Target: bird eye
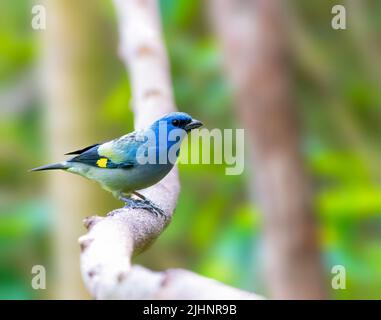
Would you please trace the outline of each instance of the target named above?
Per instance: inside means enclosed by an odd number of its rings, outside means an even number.
[[[176,119],[175,118],[172,122],[173,125],[177,127],[178,125],[179,127],[180,121]]]

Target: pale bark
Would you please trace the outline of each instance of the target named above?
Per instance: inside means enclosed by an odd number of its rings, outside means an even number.
[[[256,194],[264,217],[264,262],[267,286],[271,297],[279,299],[312,299],[325,297],[323,272],[318,250],[316,226],[312,209],[310,192],[299,147],[299,130],[295,107],[290,92],[290,76],[287,66],[287,39],[284,2],[276,0],[213,0],[211,12],[225,54],[226,68],[234,89],[238,115],[245,127],[250,145],[255,173]]]
[[[169,219],[157,217],[149,211],[124,208],[115,210],[106,217],[90,217],[85,221],[89,232],[80,238],[81,253],[81,268],[84,281],[92,296],[98,299],[184,299],[258,299],[257,295],[241,291],[200,276],[188,271],[175,269],[162,272],[154,272],[138,266],[131,266],[131,259],[133,255],[140,252],[155,240],[169,223],[176,205],[180,187],[177,168],[175,168],[161,182],[141,192],[164,210]],[[144,127],[162,115],[175,110],[166,51],[162,40],[159,14],[156,1],[152,0],[116,0],[115,5],[119,20],[121,41],[120,54],[129,69],[132,87],[135,124],[137,128]]]

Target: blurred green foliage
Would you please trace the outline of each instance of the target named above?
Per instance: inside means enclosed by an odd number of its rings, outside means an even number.
[[[295,55],[292,67],[295,78],[295,96],[303,127],[302,141],[308,169],[312,177],[327,279],[331,278],[330,269],[335,264],[345,265],[347,272],[347,290],[330,291],[333,298],[381,298],[381,192],[379,168],[381,97],[377,81],[381,77],[364,56],[363,44],[356,36],[346,32],[334,32],[330,27],[332,1],[296,1],[290,1],[297,14],[302,31],[308,40],[299,56]],[[261,214],[250,198],[249,190],[254,169],[247,160],[245,174],[241,176],[224,176],[224,165],[180,165],[182,190],[173,223],[152,248],[136,260],[152,268],[184,267],[241,288],[264,292],[261,265]],[[50,235],[54,223],[49,215],[49,204],[44,197],[42,181],[29,177],[26,171],[33,164],[44,162],[46,143],[43,133],[43,111],[41,99],[31,96],[20,108],[1,108],[0,127],[1,146],[0,161],[0,298],[37,298],[49,295],[49,290],[42,295],[30,289],[31,267],[36,264],[51,265]],[[223,73],[221,53],[208,22],[207,9],[203,1],[161,0],[164,34],[169,53],[175,94],[178,107],[204,122],[207,128],[225,128],[240,127],[234,116],[231,90]],[[30,27],[32,0],[0,1],[0,96],[10,90],[33,69],[39,58],[36,33]],[[100,108],[95,110],[114,136],[132,129],[132,112],[126,108],[131,99],[131,92],[124,68],[114,55],[112,62],[114,72]],[[369,39],[381,29],[381,2],[363,1],[364,13],[371,34],[364,39]],[[105,3],[113,32],[117,32],[110,3]]]

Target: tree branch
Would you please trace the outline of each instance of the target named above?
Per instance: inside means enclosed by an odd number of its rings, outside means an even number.
[[[177,168],[174,168],[161,182],[141,192],[162,208],[170,219],[158,218],[148,211],[123,208],[112,211],[107,217],[88,217],[84,223],[89,232],[79,239],[81,250],[81,268],[83,279],[92,296],[99,299],[259,299],[257,295],[235,289],[185,270],[178,269],[161,272],[154,272],[139,266],[131,266],[131,257],[143,250],[157,238],[168,224],[175,208],[180,188]],[[121,38],[120,53],[130,72],[132,87],[135,122],[137,129],[146,126],[162,115],[175,110],[166,51],[162,41],[158,8],[155,0],[131,0],[127,1],[115,0],[115,4],[118,15]]]

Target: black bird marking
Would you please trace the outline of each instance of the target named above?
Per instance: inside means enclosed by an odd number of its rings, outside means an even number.
[[[79,150],[69,152],[64,155],[78,155],[83,153],[93,148],[94,147],[101,145],[98,143],[96,144],[91,145]]]
[[[85,164],[96,167],[112,169],[121,168],[126,169],[130,168],[135,164],[126,162],[119,164],[114,162],[108,158],[99,154],[98,152],[99,144],[98,144],[82,149],[84,151],[78,155],[68,160],[68,162],[76,162]]]

